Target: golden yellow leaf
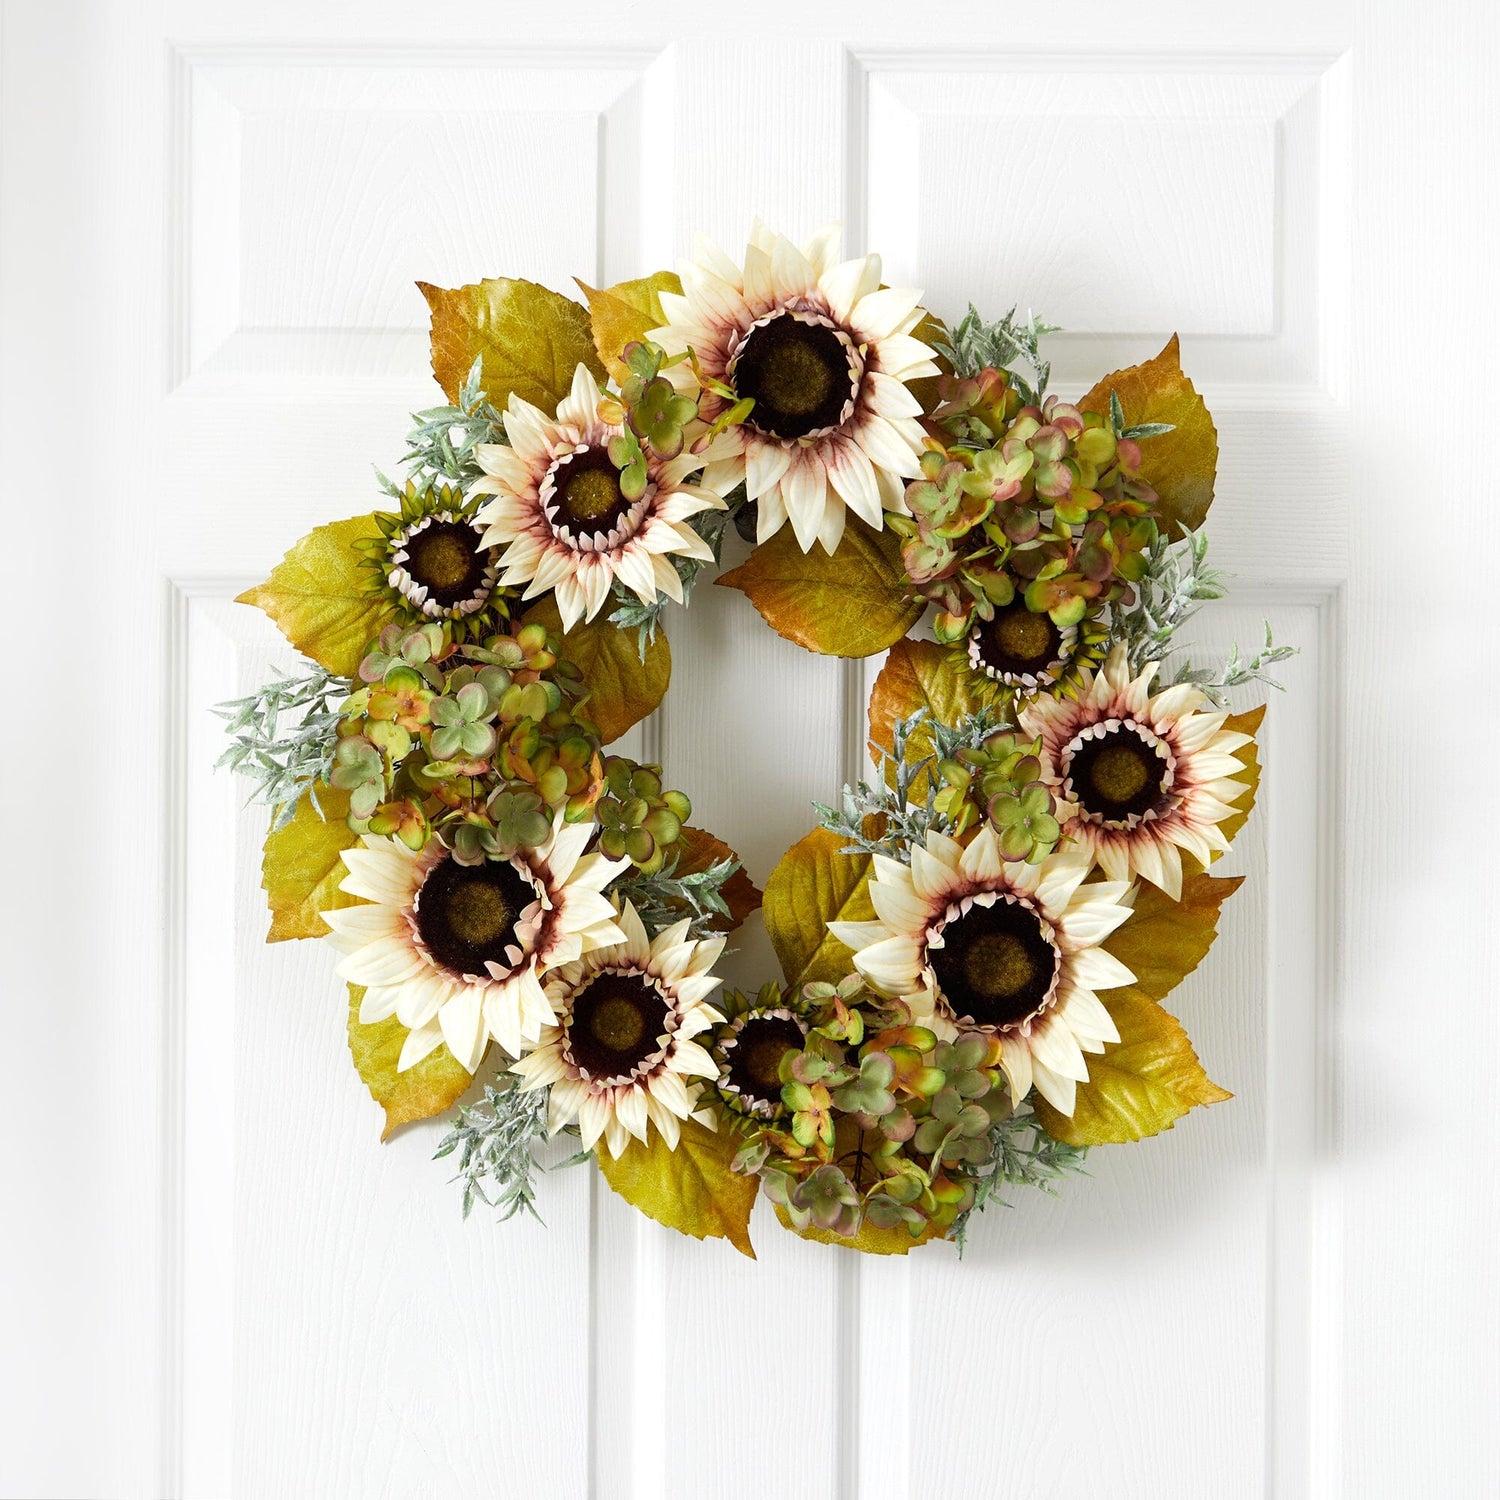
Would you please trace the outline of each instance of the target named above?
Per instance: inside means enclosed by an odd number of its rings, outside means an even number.
[[[393,1017],[370,1026],[359,1023],[359,1010],[365,988],[349,984],[348,1040],[355,1067],[370,1093],[386,1114],[382,1140],[387,1140],[399,1126],[439,1114],[456,1103],[473,1081],[473,1076],[452,1056],[445,1043],[405,1072],[397,1072],[397,1064],[409,1030]]]
[[[683,826],[675,872],[677,876],[699,873],[727,859],[738,861],[740,857],[731,847],[707,831],[691,826]],[[709,925],[713,930],[727,932],[741,925],[748,916],[761,905],[762,894],[740,866],[719,891],[730,909],[730,918],[716,917]]]
[[[716,583],[743,591],[762,616],[780,635],[811,651],[845,657],[865,657],[885,649],[904,636],[922,614],[926,603],[909,595],[902,568],[899,538],[889,531],[878,532],[851,514],[841,543],[831,556],[815,544],[811,552],[803,553],[789,524],[753,552],[747,562],[717,578]]]
[[[639,653],[637,629],[613,626],[602,613],[592,621],[581,622],[562,636],[562,657],[580,669],[590,690],[583,712],[597,724],[603,744],[610,744],[658,707],[667,691],[671,673],[671,651],[664,631],[657,631],[642,660]],[[554,597],[548,593],[527,611],[522,623],[540,623],[550,632],[561,633],[561,620]]]
[[[871,858],[866,854],[843,855],[844,840],[826,829],[818,827],[789,849],[769,877],[763,899],[763,920],[789,987],[816,981],[836,983],[853,972],[852,951],[827,930],[828,922],[838,920],[868,921],[876,919],[868,891]]]
[[[1219,915],[1223,901],[1241,885],[1244,877],[1218,878],[1194,871],[1185,871],[1180,903],[1148,882],[1139,882],[1132,916],[1103,942],[1103,946],[1136,975],[1136,987],[1153,999],[1162,1000],[1201,962],[1216,938]]]
[[[1105,992],[1099,997],[1113,1019],[1122,1041],[1107,1045],[1103,1056],[1088,1055],[1089,1081],[1078,1084],[1073,1117],[1064,1116],[1038,1095],[1032,1101],[1043,1127],[1056,1139],[1072,1145],[1088,1146],[1137,1140],[1164,1131],[1195,1106],[1217,1103],[1233,1096],[1209,1080],[1180,1022],[1139,989],[1127,987]]]
[[[350,793],[321,785],[317,790],[322,816],[304,792],[289,823],[268,835],[263,850],[263,885],[272,917],[267,942],[326,936],[329,930],[320,913],[360,903],[360,898],[338,889],[347,871],[340,855],[360,838],[346,825]]]
[[[879,1228],[865,1223],[854,1237],[846,1237],[811,1225],[801,1230],[795,1229],[783,1207],[777,1204],[775,1212],[783,1227],[807,1240],[875,1255],[905,1255],[912,1249],[934,1239],[943,1239],[947,1236],[939,1231],[929,1222],[918,1237],[913,1237],[903,1227]]]
[[[587,310],[579,303],[536,283],[508,278],[496,278],[450,290],[418,282],[432,313],[431,352],[433,374],[451,402],[458,402],[460,388],[477,358],[482,358],[482,386],[491,404],[503,412],[512,393],[551,415],[570,389],[577,366],[583,363],[602,384],[605,371],[595,351]]]
[[[361,566],[365,554],[354,546],[361,539],[382,537],[373,515],[365,515],[319,527],[295,544],[265,582],[238,595],[236,602],[257,606],[274,621],[294,647],[337,676],[354,677],[367,646],[393,616],[390,607],[372,587],[371,574]]]
[[[1173,432],[1141,439],[1142,476],[1161,497],[1156,516],[1163,532],[1172,539],[1180,535],[1179,524],[1194,531],[1202,523],[1212,502],[1218,454],[1218,436],[1208,408],[1180,366],[1178,337],[1174,334],[1159,356],[1106,376],[1078,403],[1080,409],[1109,416],[1111,391],[1119,397],[1127,428],[1148,423],[1172,423]]]
[[[1250,787],[1248,793],[1235,803],[1230,817],[1224,820],[1219,827],[1225,838],[1231,842],[1248,820],[1257,796],[1260,778],[1260,767],[1257,745],[1254,738],[1262,725],[1267,706],[1263,704],[1243,714],[1231,715],[1226,721],[1224,728],[1252,736],[1251,742],[1234,753],[1245,770],[1236,779],[1243,781]]]
[[[577,283],[587,298],[595,347],[609,374],[622,384],[631,374],[619,356],[627,344],[644,339],[648,332],[667,323],[660,302],[660,292],[682,293],[680,277],[669,271],[659,271],[647,277],[623,282],[606,289],[594,289],[579,279]]]
[[[894,752],[894,723],[924,708],[936,722],[952,727],[981,708],[992,694],[986,692],[989,680],[972,671],[954,649],[931,642],[903,639],[894,645],[873,686],[869,704],[869,736],[873,754],[876,747],[890,753]],[[932,751],[932,732],[924,723],[908,740],[908,756],[919,760]],[[915,782],[916,797],[926,796],[927,776],[925,771]]]
[[[657,1128],[650,1127],[648,1144],[632,1139],[619,1158],[613,1158],[602,1142],[595,1156],[604,1177],[614,1191],[654,1221],[695,1238],[726,1238],[746,1257],[756,1258],[748,1233],[749,1217],[760,1185],[756,1176],[733,1173],[730,1166],[740,1141],[728,1130],[716,1132],[691,1119],[681,1124],[681,1138],[675,1150],[669,1148]]]

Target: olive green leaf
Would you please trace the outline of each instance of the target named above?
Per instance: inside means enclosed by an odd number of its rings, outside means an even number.
[[[323,815],[313,806],[310,795],[304,792],[289,823],[267,835],[262,856],[263,884],[272,917],[267,942],[326,936],[329,930],[320,913],[360,903],[360,898],[338,889],[347,871],[341,852],[359,842],[359,836],[348,827],[349,792],[322,785],[317,789]]]
[[[562,634],[561,657],[579,668],[590,691],[582,711],[597,724],[604,745],[617,739],[661,704],[671,678],[671,651],[664,631],[658,629],[641,659],[638,647],[638,631],[633,627],[618,628],[601,615],[576,625],[567,633],[561,633],[561,619],[554,597],[548,594],[531,607],[523,618],[522,624],[541,623],[549,633]]]
[[[1179,1021],[1139,989],[1128,987],[1103,992],[1100,998],[1113,1019],[1122,1040],[1106,1046],[1103,1056],[1088,1055],[1089,1081],[1077,1085],[1074,1113],[1069,1119],[1037,1095],[1032,1101],[1042,1125],[1053,1138],[1071,1145],[1088,1146],[1138,1140],[1169,1128],[1193,1107],[1224,1101],[1233,1096],[1210,1081]]]
[[[1240,886],[1244,877],[1218,878],[1195,872],[1184,872],[1181,900],[1176,901],[1147,881],[1138,884],[1132,916],[1103,942],[1103,946],[1135,974],[1136,987],[1154,1000],[1162,1000],[1199,964],[1215,941],[1222,902]]]
[[[681,1123],[681,1138],[676,1149],[671,1149],[653,1125],[647,1143],[632,1139],[619,1158],[613,1158],[601,1142],[596,1157],[600,1170],[612,1189],[648,1217],[693,1238],[726,1238],[745,1256],[755,1259],[747,1227],[759,1186],[757,1177],[734,1173],[730,1166],[740,1141],[729,1132],[713,1132],[691,1118]]]
[[[836,983],[853,972],[853,952],[826,929],[829,922],[843,920],[868,921],[876,919],[868,888],[872,861],[867,854],[842,854],[845,841],[827,829],[817,828],[789,849],[768,878],[763,901],[763,919],[789,987],[817,981]]]
[[[953,727],[985,705],[991,695],[989,680],[970,670],[961,653],[937,643],[905,639],[894,644],[874,683],[869,701],[869,738],[872,757],[878,758],[876,751],[894,752],[894,724],[924,709],[932,721]],[[907,742],[908,755],[920,759],[932,752],[932,732],[925,724],[914,731]],[[926,772],[913,783],[918,798],[926,795]]]
[[[851,514],[839,546],[831,556],[816,545],[804,554],[789,524],[756,549],[745,563],[717,578],[716,583],[743,591],[762,616],[780,635],[811,651],[845,657],[866,657],[887,648],[903,637],[924,611],[925,601],[911,597],[904,581],[899,538],[890,531],[877,531]]]
[[[366,555],[355,544],[365,538],[383,538],[374,516],[366,515],[318,527],[294,545],[266,582],[240,594],[235,602],[254,605],[269,616],[295,648],[337,676],[354,677],[367,647],[393,615],[379,594],[371,591],[369,571],[361,566]]]
[[[355,1067],[370,1093],[386,1114],[382,1140],[387,1140],[399,1126],[438,1114],[455,1104],[473,1081],[473,1077],[451,1054],[445,1043],[405,1072],[397,1072],[397,1064],[409,1030],[394,1017],[367,1026],[359,1021],[359,1010],[365,988],[349,984],[348,1040]]]
[[[740,856],[724,842],[705,830],[685,825],[682,829],[674,874],[679,877],[702,872],[726,860],[740,861]],[[761,906],[762,894],[750,879],[742,865],[720,888],[720,894],[730,910],[730,918],[715,917],[709,925],[712,930],[728,932],[741,925],[752,912]]]
[[[606,289],[594,289],[579,279],[577,283],[587,298],[595,347],[610,375],[622,385],[632,374],[620,355],[628,343],[645,339],[647,333],[667,323],[660,302],[660,293],[666,291],[681,295],[681,279],[671,271],[658,271],[647,277],[623,282]]]
[[[588,312],[581,304],[534,282],[497,277],[451,290],[417,282],[431,309],[431,357],[433,373],[451,403],[458,403],[460,387],[477,359],[482,360],[481,386],[491,404],[503,411],[512,393],[550,415],[570,390],[577,366],[583,363],[602,384],[605,372],[595,351]]]
[[[1159,495],[1156,517],[1165,535],[1176,538],[1180,525],[1194,531],[1203,522],[1213,498],[1218,454],[1218,436],[1208,408],[1180,366],[1178,337],[1174,334],[1159,356],[1106,376],[1078,403],[1079,408],[1109,417],[1111,392],[1120,398],[1126,429],[1147,424],[1169,424],[1173,431],[1141,439],[1141,476]]]
[[[929,1221],[919,1235],[914,1237],[901,1225],[883,1229],[865,1222],[854,1237],[843,1236],[811,1224],[800,1230],[793,1225],[784,1208],[777,1204],[775,1211],[783,1227],[807,1240],[876,1255],[905,1255],[912,1249],[934,1239],[942,1239],[947,1236]]]

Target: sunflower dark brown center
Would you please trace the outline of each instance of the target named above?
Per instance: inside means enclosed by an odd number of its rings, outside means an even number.
[[[536,891],[509,861],[490,861],[477,865],[463,865],[450,858],[440,862],[429,872],[416,898],[416,919],[419,935],[436,961],[458,974],[485,975],[487,961],[510,968],[506,947],[516,945],[516,925],[526,907],[536,900]]]
[[[788,1051],[800,1051],[804,1043],[804,1032],[796,1020],[786,1017],[762,1016],[749,1018],[739,1033],[729,1058],[729,1080],[743,1096],[755,1102],[779,1103],[782,1086],[778,1069]]]
[[[567,1031],[567,1048],[574,1062],[596,1080],[627,1076],[662,1048],[659,1039],[666,1031],[668,1004],[658,989],[638,974],[602,973],[592,980],[574,999]]]
[[[472,597],[482,585],[487,561],[476,528],[467,522],[433,521],[404,543],[408,559],[404,566],[407,573],[416,583],[426,588],[431,599],[441,606],[449,607]]]
[[[561,459],[554,469],[554,482],[562,519],[574,534],[607,535],[630,508],[630,502],[621,491],[620,474],[604,448],[594,447]]]
[[[1017,1024],[1036,1012],[1046,998],[1056,971],[1059,952],[1043,932],[1039,917],[1026,905],[999,900],[992,906],[975,905],[943,928],[944,947],[928,949],[928,959],[940,990],[957,1017],[971,1017],[977,1024],[1001,1027]]]
[[[1032,611],[1020,600],[997,610],[991,620],[978,622],[976,629],[979,662],[992,671],[1018,675],[1040,673],[1060,659],[1062,652],[1062,634],[1047,614]]]
[[[736,357],[731,378],[738,396],[754,399],[749,425],[780,438],[796,438],[839,424],[853,391],[849,347],[832,328],[784,313],[752,329]]]
[[[1068,773],[1074,796],[1086,811],[1111,822],[1143,815],[1158,805],[1166,787],[1168,766],[1134,725],[1127,722],[1083,741],[1069,758]]]

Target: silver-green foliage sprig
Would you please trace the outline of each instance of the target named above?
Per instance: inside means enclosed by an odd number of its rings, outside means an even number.
[[[486,392],[481,388],[482,360],[477,358],[460,388],[458,404],[439,406],[412,414],[413,426],[407,437],[407,450],[400,462],[409,472],[418,496],[424,495],[440,479],[464,488],[483,474],[475,452],[478,445],[506,442],[501,413],[488,401]],[[376,477],[385,493],[400,502],[405,488],[376,469]]]
[[[485,1087],[483,1102],[459,1107],[457,1119],[434,1153],[434,1160],[457,1154],[457,1170],[454,1181],[463,1183],[463,1217],[467,1220],[476,1200],[498,1211],[503,1221],[523,1211],[542,1222],[535,1206],[535,1148],[547,1135],[548,1090],[522,1090],[519,1078],[507,1072]]]
[[[1124,643],[1131,672],[1138,673],[1151,662],[1161,662],[1181,649],[1173,638],[1204,603],[1225,597],[1225,574],[1206,563],[1208,537],[1202,529],[1174,542],[1159,534],[1147,552],[1147,572],[1136,586],[1136,601],[1114,615],[1114,637]],[[1271,627],[1266,621],[1264,647],[1248,660],[1242,659],[1236,644],[1223,668],[1183,666],[1163,682],[1193,684],[1219,708],[1227,705],[1229,691],[1256,681],[1280,691],[1285,688],[1267,669],[1299,654],[1296,647],[1275,645]]]
[[[291,819],[301,795],[309,793],[317,807],[317,787],[328,782],[340,715],[338,708],[352,691],[352,683],[315,665],[295,675],[280,675],[249,696],[217,706],[214,712],[225,720],[231,743],[215,763],[255,781],[249,801],[270,807],[273,831],[283,828]]]
[[[1057,1141],[1044,1130],[1031,1109],[1024,1106],[992,1127],[989,1136],[991,1151],[990,1162],[975,1173],[975,1201],[955,1221],[951,1237],[962,1256],[970,1217],[986,1208],[992,1200],[1008,1206],[999,1190],[1008,1186],[1036,1188],[1055,1196],[1057,1182],[1067,1176],[1083,1173],[1088,1148]]]
[[[985,707],[952,727],[936,722],[924,708],[896,722],[892,729],[892,751],[882,750],[879,780],[874,785],[860,779],[854,787],[844,786],[838,809],[814,801],[821,825],[848,842],[841,853],[883,855],[909,865],[911,846],[925,843],[928,832],[948,832],[952,821],[936,808],[937,787],[934,776],[928,775],[924,795],[916,796],[917,779],[943,761],[954,759],[961,748],[978,748],[1004,726],[997,711]],[[911,754],[911,737],[924,725],[930,726],[932,752],[922,756]],[[872,817],[884,820],[879,838],[865,833],[865,820]]]
[[[1000,320],[986,322],[971,302],[966,314],[948,333],[948,340],[937,339],[935,347],[948,358],[958,376],[968,378],[987,368],[1011,370],[1016,388],[1026,404],[1039,404],[1046,391],[1050,375],[1050,361],[1042,359],[1039,348],[1040,338],[1061,330],[1030,313],[1024,321],[1018,321],[1014,305]]]
[[[622,900],[629,900],[649,932],[658,932],[687,917],[689,923],[688,936],[696,938],[706,937],[717,920],[730,918],[732,914],[723,893],[724,884],[742,867],[737,860],[727,859],[715,862],[703,870],[677,875],[678,858],[672,855],[663,869],[649,876],[634,869],[612,886],[612,892]]]

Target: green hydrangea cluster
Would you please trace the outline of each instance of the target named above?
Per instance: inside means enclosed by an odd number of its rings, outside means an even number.
[[[985,818],[994,826],[1002,855],[1008,860],[1038,863],[1054,850],[1061,835],[1054,798],[1043,778],[1040,739],[1029,741],[1009,731],[993,735],[978,746],[960,746],[954,757],[940,760],[935,770],[939,782],[932,808],[950,821],[952,836],[961,838]]]
[[[865,1224],[880,1229],[904,1228],[915,1240],[930,1230],[942,1232],[973,1205],[980,1171],[993,1156],[992,1130],[1012,1112],[1000,1065],[1000,1046],[993,1036],[971,1032],[943,1042],[928,1027],[914,1023],[906,1006],[873,995],[856,976],[839,984],[811,983],[800,990],[807,1026],[801,1050],[789,1046],[780,1062],[782,1108],[777,1119],[754,1128],[735,1158],[735,1170],[759,1174],[766,1193],[798,1230],[814,1227],[844,1236],[855,1236]]]
[[[456,644],[446,623],[413,627],[389,626],[360,664],[361,683],[342,705],[330,782],[350,793],[350,823],[359,831],[395,836],[418,850],[434,832],[461,862],[474,863],[545,843],[558,813],[571,823],[587,818],[604,790],[605,773],[597,728],[581,713],[582,680],[574,667],[558,657],[561,642],[537,624]]]
[[[916,592],[939,607],[933,628],[940,641],[953,642],[967,635],[974,621],[1021,597],[1033,612],[1047,614],[1059,628],[1078,624],[1091,612],[1122,595],[1144,572],[1146,551],[1157,532],[1152,514],[1158,497],[1140,475],[1141,445],[1114,420],[1047,396],[1040,404],[1025,404],[1006,370],[986,369],[965,380],[946,376],[929,426],[939,434],[921,461],[922,474],[905,490],[910,516],[892,515],[886,523],[903,536],[903,564]]]

